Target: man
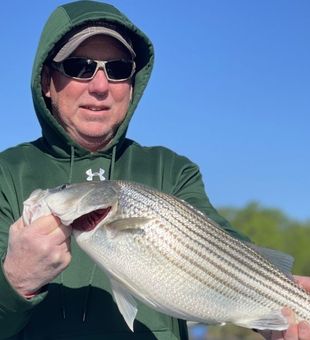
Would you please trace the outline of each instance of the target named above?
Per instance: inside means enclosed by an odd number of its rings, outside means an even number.
[[[70,228],[61,225],[58,219],[51,215],[40,218],[30,225],[25,225],[21,219],[23,202],[33,190],[89,180],[122,179],[143,183],[174,195],[187,201],[214,219],[226,230],[237,237],[242,238],[211,206],[205,193],[199,169],[189,160],[161,147],[145,148],[125,137],[130,120],[147,84],[153,65],[153,46],[149,39],[121,13],[112,6],[94,1],[78,1],[59,7],[50,17],[43,31],[34,63],[32,78],[32,92],[35,109],[42,128],[42,137],[33,142],[23,144],[5,151],[0,156],[0,248],[2,260],[0,275],[0,338],[25,339],[187,339],[186,323],[156,312],[141,304],[134,327],[134,334],[129,330],[112,299],[109,284],[105,276],[75,244]]]

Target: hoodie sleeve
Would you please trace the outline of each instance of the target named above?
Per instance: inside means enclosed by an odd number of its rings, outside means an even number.
[[[40,294],[33,298],[28,300],[19,295],[10,284],[5,275],[3,268],[3,261],[5,257],[7,246],[9,230],[10,225],[19,217],[19,212],[18,201],[14,192],[14,184],[10,179],[9,172],[4,172],[4,167],[0,164],[0,257],[1,261],[0,266],[0,339],[4,339],[17,334],[22,330],[27,323],[31,314],[31,310],[44,298],[45,293]]]
[[[27,300],[25,299],[16,292],[7,280],[4,273],[3,268],[3,257],[1,261],[0,280],[0,328],[1,330],[0,335],[0,339],[6,339],[11,336],[18,334],[26,325],[31,315],[32,310],[44,297],[45,293],[38,295],[31,299]]]
[[[174,184],[173,190],[172,194],[181,199],[187,202],[205,214],[211,219],[217,223],[230,234],[235,237],[242,240],[249,241],[248,237],[243,234],[232,226],[225,218],[220,215],[210,202],[205,190],[201,173],[198,166],[185,157],[175,155],[174,161],[170,163],[172,167],[170,171],[171,175],[170,179]]]

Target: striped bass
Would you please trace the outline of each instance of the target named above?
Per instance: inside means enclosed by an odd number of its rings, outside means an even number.
[[[288,328],[288,322],[281,312],[284,306],[292,309],[296,314],[296,321],[305,320],[310,321],[310,295],[295,283],[289,273],[292,263],[292,257],[273,250],[260,248],[232,237],[209,218],[185,202],[172,196],[136,183],[121,181],[105,181],[75,184],[44,190],[36,190],[24,204],[23,218],[27,225],[40,216],[52,213],[60,218],[64,225],[72,225],[74,236],[78,244],[102,269],[110,279],[114,300],[128,325],[132,331],[137,309],[135,298],[154,309],[177,318],[209,324],[223,324],[230,323],[244,327],[255,329],[283,330]]]

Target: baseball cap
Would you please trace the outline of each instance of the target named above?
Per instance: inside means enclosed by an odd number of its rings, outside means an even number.
[[[69,38],[65,45],[61,47],[53,59],[56,62],[60,62],[69,57],[76,48],[83,42],[87,39],[95,35],[104,34],[110,36],[114,38],[124,45],[130,53],[133,59],[137,56],[136,55],[130,43],[117,31],[107,27],[101,26],[89,26],[82,29]]]

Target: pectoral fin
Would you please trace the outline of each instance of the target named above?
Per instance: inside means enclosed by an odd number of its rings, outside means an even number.
[[[106,226],[110,238],[114,238],[120,234],[125,232],[130,233],[141,233],[145,232],[143,230],[146,224],[150,222],[153,218],[139,217],[133,217],[129,218],[120,218],[109,223]]]
[[[137,312],[138,311],[136,302],[130,293],[123,288],[118,281],[114,280],[115,279],[110,279],[111,283],[112,291],[115,302],[117,305],[119,310],[131,331],[135,331],[133,329],[133,325]]]

